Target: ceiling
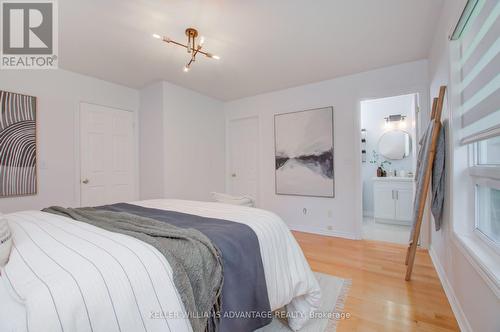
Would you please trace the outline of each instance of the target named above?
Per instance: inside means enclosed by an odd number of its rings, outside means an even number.
[[[440,0],[200,0],[59,0],[59,64],[61,68],[85,74],[134,88],[141,88],[154,81],[165,80],[221,100],[225,101],[392,65],[426,58],[442,4]],[[184,73],[182,69],[188,59],[187,51],[152,38],[153,32],[184,42],[184,30],[189,26],[197,28],[205,38],[204,50],[220,55],[221,60],[199,57],[189,73]]]

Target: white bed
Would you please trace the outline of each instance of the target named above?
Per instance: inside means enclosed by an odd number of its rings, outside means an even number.
[[[123,235],[109,232],[91,225],[62,217],[37,211],[26,211],[6,215],[13,233],[14,245],[9,262],[2,271],[0,290],[0,331],[169,331],[191,331],[189,320],[183,315],[184,309],[172,280],[172,271],[167,261],[156,249],[136,239]],[[294,313],[289,321],[290,327],[295,330],[303,326],[308,319],[310,313],[319,307],[321,294],[319,286],[299,246],[283,221],[273,213],[259,209],[216,203],[161,199],[130,203],[146,207],[168,210],[244,223],[253,229],[259,241],[269,298],[272,311],[286,306],[287,310]]]

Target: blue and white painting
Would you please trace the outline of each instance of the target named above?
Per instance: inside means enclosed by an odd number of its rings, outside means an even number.
[[[325,197],[334,197],[334,165],[333,142],[333,107],[327,107],[318,109],[275,115],[275,154],[276,194],[291,195]]]

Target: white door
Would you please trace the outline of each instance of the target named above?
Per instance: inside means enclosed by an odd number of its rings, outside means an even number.
[[[134,113],[130,112],[82,102],[80,106],[81,181],[80,185],[81,191],[81,206],[95,206],[120,202],[132,201],[135,197],[135,166],[134,162],[135,146]]]
[[[228,188],[230,194],[237,195],[249,195],[257,199],[258,193],[258,158],[259,150],[258,146],[259,142],[259,121],[258,117],[250,117],[248,118],[229,120],[229,148],[228,169],[229,173]]]

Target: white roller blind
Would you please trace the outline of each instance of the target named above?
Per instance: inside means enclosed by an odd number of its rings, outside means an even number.
[[[500,0],[470,0],[458,25],[461,29],[459,36],[456,36],[460,45],[460,57],[459,64],[461,81],[458,87],[461,102],[460,111],[462,124],[461,137],[462,144],[467,144],[488,138],[500,135]]]

